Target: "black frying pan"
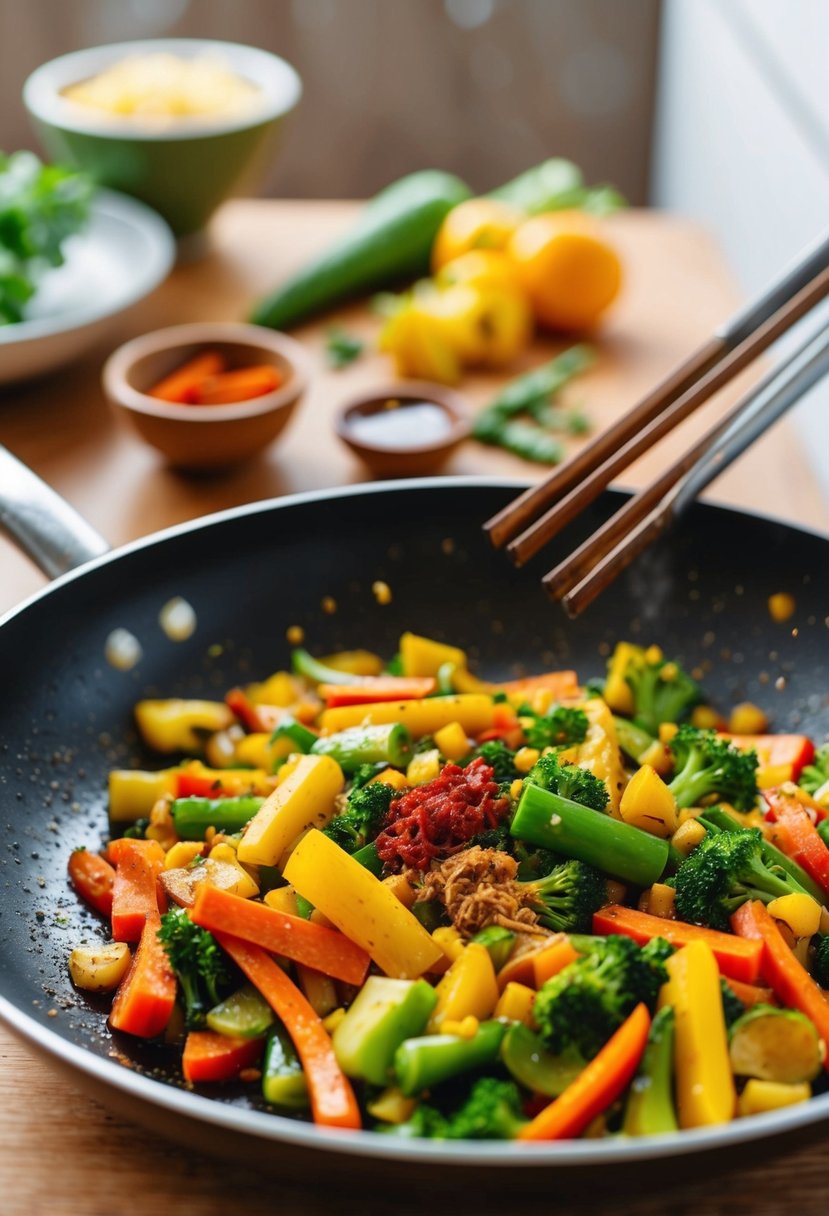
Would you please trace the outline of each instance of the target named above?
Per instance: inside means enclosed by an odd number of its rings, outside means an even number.
[[[829,1116],[829,1095],[772,1116],[670,1139],[544,1146],[435,1144],[331,1133],[256,1110],[246,1097],[226,1090],[216,1102],[174,1087],[174,1071],[124,1038],[113,1044],[100,1013],[71,989],[65,964],[72,945],[84,934],[102,933],[95,916],[81,908],[65,882],[67,855],[77,844],[97,845],[106,832],[106,779],[109,768],[153,758],[142,755],[132,727],[132,703],[146,695],[219,696],[230,685],[270,673],[288,662],[287,627],[301,623],[310,647],[320,653],[361,645],[391,655],[404,627],[465,646],[482,674],[495,677],[573,665],[583,678],[602,672],[607,651],[620,637],[657,643],[692,669],[701,667],[706,690],[723,706],[748,698],[769,707],[776,729],[798,728],[822,738],[829,728],[829,543],[821,537],[753,516],[707,506],[694,506],[680,528],[644,557],[576,623],[568,622],[540,589],[540,561],[518,573],[485,542],[480,524],[518,492],[516,483],[446,479],[382,485],[290,498],[237,510],[142,541],[67,575],[4,620],[0,629],[0,800],[3,812],[3,846],[0,852],[0,1017],[55,1063],[69,1067],[110,1104],[155,1124],[196,1130],[203,1147],[211,1124],[225,1147],[237,1135],[312,1147],[470,1164],[521,1162],[571,1164],[633,1160],[721,1146]],[[159,608],[174,595],[184,596],[196,609],[199,628],[189,641],[174,645],[158,627]],[[119,625],[136,634],[145,649],[141,663],[126,675],[104,661],[104,639]],[[798,607],[792,621],[775,625],[766,609],[769,594],[783,590],[794,595]],[[580,522],[582,536],[618,506],[619,495],[608,494]],[[384,579],[394,591],[391,606],[378,607],[369,588],[375,579]],[[127,1070],[110,1058],[115,1047],[137,1066]],[[330,616],[320,608],[324,596],[334,597],[338,610]]]

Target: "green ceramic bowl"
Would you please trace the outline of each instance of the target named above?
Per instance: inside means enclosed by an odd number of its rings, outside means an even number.
[[[162,215],[178,237],[192,235],[202,229],[219,204],[232,194],[255,192],[270,164],[285,116],[297,105],[302,89],[299,75],[285,60],[260,49],[226,42],[194,39],[159,39],[99,46],[61,56],[37,68],[24,83],[23,99],[50,159],[86,170],[100,184],[137,197]],[[260,89],[262,102],[243,115],[172,119],[164,125],[129,116],[112,117],[68,100],[62,93],[68,86],[89,78],[125,58],[163,52],[187,59],[210,54]]]

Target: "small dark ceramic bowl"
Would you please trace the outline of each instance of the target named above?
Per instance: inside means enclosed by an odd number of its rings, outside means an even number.
[[[440,384],[415,381],[405,381],[390,384],[369,394],[362,394],[343,407],[336,420],[336,433],[364,462],[377,477],[407,477],[427,474],[439,468],[470,432],[469,407],[461,394]],[[419,439],[416,433],[405,437],[397,444],[374,442],[357,432],[358,420],[421,403],[436,406],[445,416],[446,424],[444,433],[436,437]]]
[[[308,383],[310,362],[302,346],[287,335],[258,326],[227,322],[200,322],[151,332],[124,344],[111,355],[103,369],[103,384],[108,399],[145,441],[161,451],[173,466],[187,470],[209,470],[232,466],[250,458],[270,444],[284,428]],[[279,388],[252,400],[223,405],[192,406],[169,403],[150,396],[147,390],[206,348],[223,353],[230,369],[264,363],[277,367],[284,378]]]

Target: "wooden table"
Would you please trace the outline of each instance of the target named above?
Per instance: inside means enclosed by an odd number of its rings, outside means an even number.
[[[327,1183],[324,1160],[313,1178],[264,1182],[253,1172],[182,1149],[111,1114],[33,1058],[5,1030],[0,1030],[0,1208],[4,1216],[46,1213],[56,1216],[116,1216],[154,1211],[219,1216],[234,1210],[253,1216],[259,1213],[413,1212],[427,1205],[434,1211],[510,1212],[518,1204],[478,1181],[461,1194],[424,1189],[415,1172],[401,1171],[400,1193],[372,1189],[369,1170],[354,1166],[353,1188]],[[188,479],[166,469],[154,453],[112,420],[99,389],[101,351],[45,381],[0,392],[0,439],[69,499],[114,544],[205,513],[274,495],[363,480],[366,471],[331,433],[331,417],[350,395],[389,377],[384,358],[372,354],[339,374],[324,370],[322,325],[297,331],[319,362],[314,384],[285,438],[246,467],[209,479]],[[614,419],[728,315],[738,300],[718,252],[707,236],[688,223],[656,213],[628,213],[610,221],[627,270],[625,292],[601,337],[597,368],[571,387],[570,401],[584,405],[598,427]],[[347,204],[247,202],[227,204],[212,226],[212,251],[203,261],[178,268],[166,285],[122,322],[110,346],[131,335],[181,321],[245,316],[250,304],[348,222],[353,209]],[[809,1147],[798,1143],[777,1160],[771,1156],[717,1175],[708,1161],[657,1182],[646,1167],[621,1190],[608,1190],[593,1179],[578,1196],[578,1210],[637,1214],[819,1212],[829,1176],[825,1145],[820,1138]],[[783,422],[714,486],[714,498],[829,530],[829,512],[789,423]],[[2,540],[0,547],[0,612],[43,586],[43,578]],[[542,475],[516,459],[470,442],[457,452],[446,472]],[[738,385],[628,474],[628,484],[640,484],[732,397]],[[557,1186],[530,1175],[520,1182],[523,1200],[553,1202]],[[371,336],[377,325],[362,309],[349,309],[338,318],[348,329]],[[463,385],[473,405],[491,395],[494,380],[478,375]],[[539,342],[528,364],[558,348],[551,342]],[[577,1201],[563,1193],[560,1211]]]

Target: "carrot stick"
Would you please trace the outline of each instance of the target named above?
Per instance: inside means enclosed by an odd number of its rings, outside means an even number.
[[[172,1014],[176,996],[177,984],[166,954],[157,936],[160,926],[160,915],[154,908],[146,917],[138,947],[128,971],[116,992],[109,1020],[114,1029],[143,1038],[155,1037],[164,1031]]]
[[[579,685],[576,672],[571,670],[565,670],[545,673],[534,676],[494,684],[495,688],[506,693],[510,696],[519,695],[529,696],[538,691],[550,691],[555,698],[572,696],[579,691]]]
[[[227,1081],[236,1078],[242,1069],[256,1065],[262,1052],[264,1039],[248,1039],[223,1035],[209,1031],[190,1031],[186,1038],[182,1059],[182,1068],[184,1080],[195,1083]]]
[[[205,378],[222,372],[225,365],[223,357],[217,352],[208,350],[194,357],[148,390],[148,395],[157,399],[179,404],[193,404],[196,399],[195,395],[198,387]]]
[[[757,1004],[776,1004],[776,999],[771,988],[744,983],[728,977],[724,977],[725,981],[737,997],[748,1009]]]
[[[110,843],[109,854],[116,865],[112,891],[112,934],[115,941],[134,942],[140,939],[148,914],[152,911],[164,911],[166,906],[159,906],[158,878],[164,865],[165,853],[157,841],[120,839]]]
[[[566,938],[565,940],[555,942],[531,957],[535,989],[540,988],[545,982],[558,974],[578,958],[578,953]]]
[[[213,932],[220,930],[349,984],[360,985],[364,981],[370,961],[369,955],[341,932],[223,891],[207,883],[201,883],[190,916],[194,922]]]
[[[112,891],[116,870],[99,855],[84,849],[76,849],[70,856],[68,864],[68,874],[73,887],[89,905],[106,917],[112,917]]]
[[[646,1006],[640,1003],[594,1058],[560,1096],[544,1108],[519,1134],[520,1139],[533,1141],[575,1138],[581,1134],[593,1118],[605,1111],[621,1094],[633,1078],[647,1041],[651,1020]]]
[[[236,403],[253,399],[275,391],[283,383],[283,376],[277,367],[266,365],[256,365],[220,373],[203,378],[196,388],[192,403],[200,405]]]
[[[641,945],[656,937],[662,937],[677,948],[695,941],[703,941],[709,945],[717,960],[721,973],[725,976],[750,983],[756,982],[760,973],[761,946],[726,933],[678,921],[669,920],[618,905],[607,905],[593,915],[593,932],[598,935],[621,934],[628,936]]]
[[[775,845],[801,866],[825,893],[829,894],[829,850],[814,825],[808,812],[797,798],[776,789],[769,789],[763,793],[769,808],[768,817],[773,823],[772,838]]]
[[[304,996],[277,964],[264,950],[225,933],[215,933],[217,941],[265,998],[284,1024],[293,1042],[303,1067],[309,1092],[314,1122],[328,1126],[357,1129],[361,1126],[360,1112],[350,1083],[339,1067],[329,1035]]]
[[[384,701],[409,700],[420,700],[434,692],[437,684],[433,677],[406,677],[381,676],[361,678],[358,683],[347,685],[320,684],[316,691],[327,703],[328,708]]]
[[[741,906],[731,918],[732,927],[741,937],[761,942],[762,954],[761,969],[763,977],[772,988],[784,1006],[797,1009],[808,1017],[814,1024],[827,1049],[823,1067],[829,1071],[829,1004],[823,991],[797,959],[788,945],[774,920],[760,901],[749,901]]]

